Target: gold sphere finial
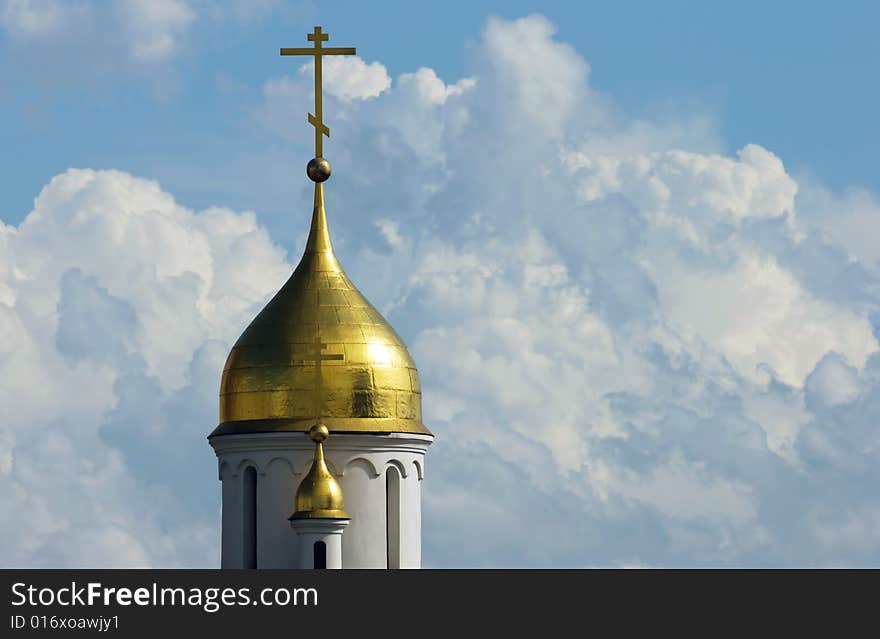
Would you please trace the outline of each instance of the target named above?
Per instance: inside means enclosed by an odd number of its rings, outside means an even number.
[[[313,182],[320,183],[326,181],[330,176],[332,171],[329,161],[322,157],[316,157],[309,161],[307,168],[307,175]]]
[[[312,426],[309,431],[309,436],[311,440],[317,443],[321,443],[327,440],[329,436],[329,431],[327,427],[323,424],[318,423]]]

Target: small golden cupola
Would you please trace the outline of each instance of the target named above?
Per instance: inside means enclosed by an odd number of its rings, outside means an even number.
[[[314,460],[310,470],[301,482],[296,492],[294,504],[295,511],[290,519],[309,519],[313,518],[328,519],[348,519],[349,515],[345,512],[342,489],[337,481],[330,472],[325,462],[323,452],[323,442],[329,438],[329,430],[322,424],[316,424],[309,431],[310,439],[316,443]]]

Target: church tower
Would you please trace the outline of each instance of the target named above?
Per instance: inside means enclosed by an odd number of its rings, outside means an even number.
[[[423,477],[425,454],[434,437],[421,421],[421,393],[416,365],[401,338],[347,277],[333,252],[324,203],[323,183],[331,176],[330,164],[323,156],[322,142],[329,129],[323,124],[321,92],[322,55],[355,55],[355,49],[322,47],[328,36],[318,26],[308,37],[314,47],[281,49],[281,55],[312,55],[315,60],[315,113],[307,118],[315,128],[316,157],[308,163],[307,174],[315,184],[311,227],[303,256],[290,278],[244,331],[229,354],[221,379],[219,424],[207,438],[217,455],[222,489],[222,568],[418,568],[421,564],[421,516],[420,483]]]

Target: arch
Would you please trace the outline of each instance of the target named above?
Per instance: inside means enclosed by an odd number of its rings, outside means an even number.
[[[423,471],[423,467],[419,460],[413,460],[413,466],[415,467],[418,480],[422,480],[424,477]]]
[[[384,468],[385,472],[391,467],[396,468],[400,474],[401,478],[406,478],[408,474],[404,463],[396,459],[391,459],[386,462]]]
[[[245,468],[242,474],[242,568],[257,569],[257,524],[258,516],[257,497],[258,493],[257,486],[258,479],[256,466],[250,465]]]
[[[401,475],[396,464],[390,464],[385,470],[386,480],[386,557],[388,569],[400,569],[401,513]]]
[[[374,478],[379,477],[380,473],[372,461],[363,457],[355,457],[348,461],[342,471],[341,476],[344,476],[349,467],[358,466],[364,469],[367,473],[369,477]]]
[[[248,467],[252,467],[260,474],[265,474],[260,472],[259,466],[256,461],[250,458],[243,458],[239,463],[236,468],[234,476],[238,476]]]
[[[327,569],[327,556],[326,543],[320,540],[313,543],[313,569]]]
[[[291,461],[287,457],[276,456],[269,460],[269,461],[266,465],[265,472],[262,474],[267,474],[272,465],[276,463],[286,465],[292,475],[298,474],[293,465]]]
[[[222,481],[230,476],[230,465],[225,461],[218,461],[218,480]]]

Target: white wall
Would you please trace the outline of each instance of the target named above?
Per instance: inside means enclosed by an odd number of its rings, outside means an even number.
[[[423,473],[425,452],[434,438],[424,435],[400,434],[332,434],[323,447],[327,464],[342,486],[346,509],[352,520],[342,536],[343,568],[386,568],[386,469],[392,463],[401,470],[401,568],[419,568],[421,564],[421,529],[420,484]],[[251,464],[258,472],[258,568],[290,568],[298,565],[298,539],[288,520],[293,511],[293,503],[296,489],[313,462],[314,446],[306,433],[260,433],[214,437],[210,441],[218,457],[223,498],[221,567],[236,568],[242,566],[242,471]]]
[[[289,461],[281,457],[274,457],[268,464],[264,471],[258,475],[258,567],[287,568],[297,568],[298,536],[289,526],[288,519],[293,513],[293,496],[301,478],[294,475]]]
[[[346,511],[350,516],[351,522],[344,535],[343,544],[343,567],[348,568],[385,568],[385,491],[384,478],[376,475],[374,463],[364,458],[356,458],[346,465],[341,479]]]

